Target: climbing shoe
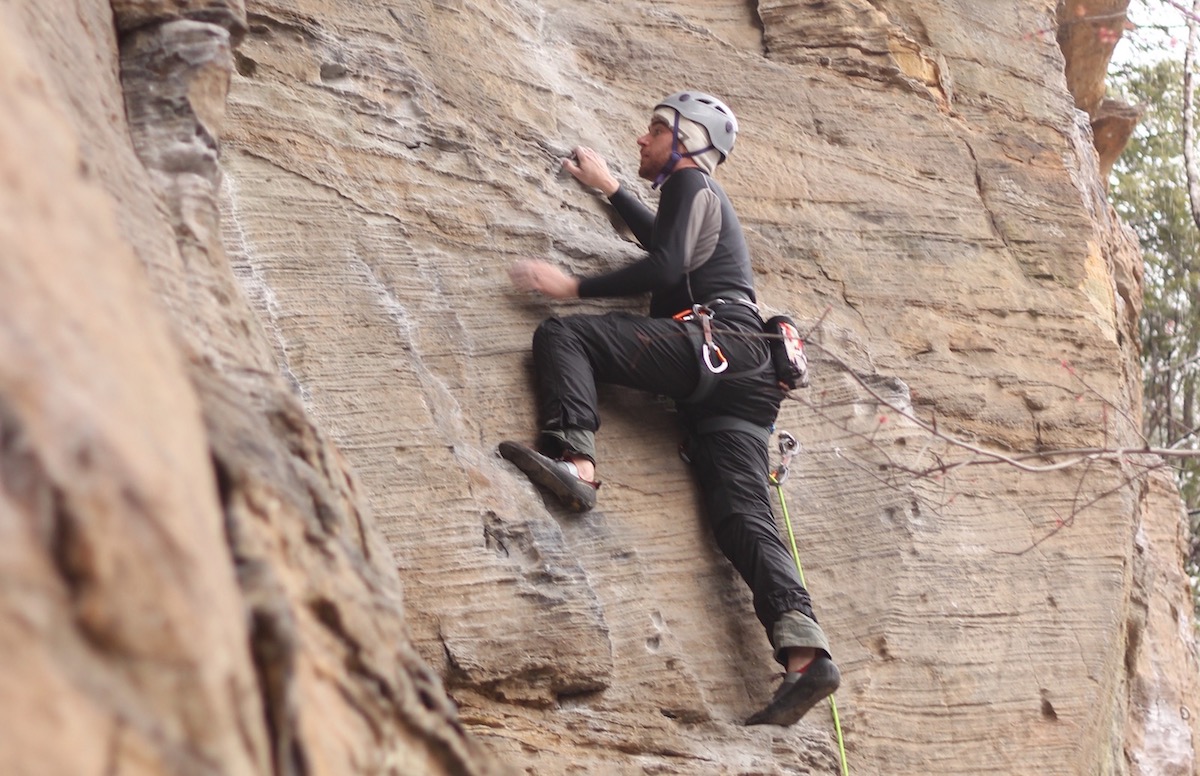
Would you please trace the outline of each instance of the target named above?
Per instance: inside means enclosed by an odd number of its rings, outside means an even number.
[[[527,475],[532,482],[550,491],[567,508],[575,512],[586,512],[595,506],[599,484],[583,480],[574,473],[571,466],[566,462],[549,458],[518,442],[504,441],[499,444],[498,449],[500,455],[513,463]]]
[[[746,725],[769,724],[787,726],[796,723],[819,701],[833,694],[840,684],[840,672],[831,659],[822,656],[815,659],[804,672],[788,672],[767,706],[747,719]]]

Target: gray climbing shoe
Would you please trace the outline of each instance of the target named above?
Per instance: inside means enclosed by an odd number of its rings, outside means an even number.
[[[840,684],[840,672],[830,658],[823,656],[816,658],[804,673],[788,672],[769,704],[747,720],[746,725],[769,724],[787,726],[794,724],[821,700],[833,694]]]
[[[513,463],[527,475],[532,482],[550,491],[567,508],[575,512],[587,512],[595,506],[599,484],[584,480],[572,473],[564,462],[549,458],[518,442],[504,441],[499,444],[498,449],[501,456]]]

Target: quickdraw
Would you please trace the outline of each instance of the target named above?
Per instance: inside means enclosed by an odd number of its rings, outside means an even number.
[[[797,440],[789,433],[781,430],[778,434],[778,444],[781,460],[779,466],[770,474],[771,483],[777,487],[782,485],[789,475],[789,465],[792,458],[800,452],[800,446]]]
[[[729,363],[718,345],[714,342],[711,322],[713,318],[713,311],[705,305],[695,303],[692,308],[676,314],[673,319],[680,322],[688,322],[699,319],[703,335],[703,341],[701,349],[703,362],[712,374],[720,374],[728,369]],[[713,363],[714,353],[719,362]]]

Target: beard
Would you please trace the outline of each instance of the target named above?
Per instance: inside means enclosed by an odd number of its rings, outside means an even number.
[[[663,169],[669,159],[669,156],[658,158],[651,156],[643,156],[639,158],[638,176],[644,179],[653,181]]]

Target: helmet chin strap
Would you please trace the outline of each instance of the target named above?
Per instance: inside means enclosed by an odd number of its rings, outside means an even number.
[[[676,109],[672,132],[672,151],[669,158],[656,176],[652,185],[652,189],[656,189],[661,186],[672,173],[679,162],[685,158],[690,158],[705,153],[710,150],[715,150],[715,146],[710,143],[707,147],[695,152],[680,153],[679,129],[680,113]]]
[[[675,111],[674,123],[672,130],[672,151],[669,158],[657,175],[652,185],[652,189],[656,189],[665,182],[683,156],[679,151],[679,125],[680,115],[678,111]]]

